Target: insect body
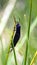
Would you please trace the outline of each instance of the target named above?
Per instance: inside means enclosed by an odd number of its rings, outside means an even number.
[[[14,44],[14,48],[15,47],[20,37],[20,29],[21,27],[19,23],[17,23],[16,26],[16,31],[13,39],[11,42],[11,48],[10,52],[12,49]],[[12,43],[13,40],[13,44]]]
[[[14,38],[12,35],[12,39],[14,40],[11,41],[11,45],[10,49],[11,47],[10,51],[12,51],[13,45],[15,47],[20,37],[20,29],[21,27],[19,21],[16,25],[16,21],[14,17],[14,19],[15,23],[13,32]],[[15,36],[14,34],[15,32]],[[16,29],[16,30],[15,31],[15,29]]]
[[[21,24],[17,23],[16,28],[16,32],[13,40],[14,46],[16,45],[20,37],[20,25]]]

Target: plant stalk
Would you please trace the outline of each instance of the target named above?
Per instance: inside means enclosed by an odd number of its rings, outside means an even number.
[[[24,65],[26,65],[27,58],[28,50],[28,46],[29,40],[30,28],[31,19],[32,7],[32,0],[31,0],[30,7],[30,12],[29,17],[28,28],[27,36],[26,45],[26,49],[25,56]]]

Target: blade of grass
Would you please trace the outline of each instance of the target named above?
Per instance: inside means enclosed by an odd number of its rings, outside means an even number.
[[[17,65],[16,55],[14,46],[13,39],[15,33],[16,21],[14,17],[14,25],[13,34],[11,42],[12,40],[12,47],[14,55],[15,63],[15,65]]]
[[[14,46],[13,39],[15,33],[16,21],[14,17],[14,27],[13,31],[12,38],[10,41],[10,43],[8,49],[8,53],[10,50],[10,45],[12,45],[13,53],[14,53],[15,65],[17,65],[16,55]],[[12,42],[12,43],[11,44],[11,42]]]
[[[12,41],[12,45],[14,56],[15,61],[15,65],[17,65],[16,55],[14,47],[13,40]]]
[[[26,45],[26,50],[25,54],[24,65],[26,65],[27,58],[28,50],[28,44],[29,40],[30,28],[31,18],[32,6],[32,0],[31,0],[30,7],[30,13],[29,17],[28,28],[27,36]]]
[[[33,64],[37,55],[37,51],[36,51],[33,58],[32,59],[30,65],[34,65]]]
[[[15,61],[15,65],[17,65],[16,54],[15,52],[13,40],[12,41],[12,45],[14,56]],[[13,31],[13,35],[14,35],[14,29]],[[13,38],[13,36],[11,37]],[[15,27],[14,28],[15,30]]]
[[[16,55],[14,46],[13,39],[12,42],[12,46],[14,54],[15,61],[15,65],[17,65]],[[14,32],[16,25],[16,20],[14,16],[14,24],[15,22],[14,27],[13,34],[14,36]]]
[[[28,59],[28,65],[30,65],[31,58],[29,56]]]

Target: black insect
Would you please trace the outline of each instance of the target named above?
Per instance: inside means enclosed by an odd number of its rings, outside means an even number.
[[[17,23],[16,26],[16,30],[15,35],[12,41],[11,42],[11,48],[10,50],[11,52],[14,44],[14,48],[15,47],[17,43],[20,38],[20,29],[21,27],[19,23]],[[12,43],[13,40],[13,45]]]
[[[16,32],[13,40],[14,46],[16,45],[20,37],[20,24],[18,22],[16,25]]]

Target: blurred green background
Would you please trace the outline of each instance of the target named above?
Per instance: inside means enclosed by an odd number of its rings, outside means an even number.
[[[7,40],[6,41],[9,41],[5,43],[9,43],[10,40],[11,34],[12,33],[11,31],[13,30],[13,26],[14,26],[14,19],[13,16],[15,16],[16,17],[16,21],[18,22],[18,20],[21,26],[21,36],[20,36],[20,40],[18,42],[16,46],[16,49],[17,49],[17,47],[19,47],[20,46],[18,53],[22,56],[24,56],[24,53],[25,53],[25,46],[27,45],[25,44],[26,42],[24,42],[24,44],[22,43],[23,45],[21,46],[21,42],[22,42],[23,38],[26,35],[27,32],[27,29],[28,29],[28,21],[29,21],[29,11],[30,11],[30,0],[18,0],[16,2],[12,12],[11,12],[11,14],[8,20],[8,22],[5,28],[5,29],[3,34],[5,34],[5,36]],[[30,39],[29,39],[29,48],[28,51],[30,52],[28,53],[28,57],[30,57],[30,62],[34,55],[34,54],[37,51],[37,23],[36,26],[33,28],[32,32],[30,33]],[[32,18],[31,18],[31,24],[33,24],[35,19],[36,19],[37,16],[37,0],[32,0]],[[8,4],[9,0],[0,0],[0,22],[2,17],[2,15],[5,8],[6,8],[7,5]],[[35,59],[34,65],[37,65],[37,58]],[[12,65],[12,64],[10,64],[10,59],[9,59],[9,65]],[[19,21],[19,18],[20,18],[20,21]],[[10,35],[7,37],[7,35]],[[27,61],[27,63],[29,62]],[[8,38],[9,37],[9,38]],[[19,61],[18,61],[19,62]]]

